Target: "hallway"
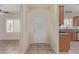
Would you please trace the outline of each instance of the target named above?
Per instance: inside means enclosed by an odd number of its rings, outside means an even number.
[[[23,47],[19,50],[21,50],[21,53],[30,54],[54,54],[59,52],[59,34],[58,33],[59,31],[58,26],[59,28],[58,23],[58,16],[59,18],[58,14],[57,10],[58,12],[58,5],[23,5],[23,8],[22,11],[23,9],[22,13],[23,15],[21,21],[21,34],[20,47]],[[51,48],[50,46],[51,44]],[[32,45],[29,45],[30,44]]]
[[[28,49],[25,53],[26,54],[55,54],[54,50],[53,50],[49,44],[39,43],[34,43],[30,45]]]

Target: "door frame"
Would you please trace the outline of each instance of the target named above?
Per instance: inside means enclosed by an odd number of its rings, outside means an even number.
[[[33,37],[33,33],[32,29],[33,31],[32,26],[32,15],[34,14],[38,14],[36,13],[42,14],[40,13],[46,14],[47,17],[48,15],[47,24],[50,23],[48,21],[50,20],[48,20],[50,16],[49,14],[50,14],[49,10],[47,9],[43,9],[39,8],[41,9],[31,9],[30,13],[29,17],[30,15],[29,19],[30,17],[31,25],[31,41],[30,39],[31,43],[33,43],[32,39]],[[47,37],[48,35],[49,33],[49,28],[48,30],[49,25],[47,25]],[[47,42],[45,43],[49,43],[49,39],[48,41],[49,37],[48,37],[47,38]]]

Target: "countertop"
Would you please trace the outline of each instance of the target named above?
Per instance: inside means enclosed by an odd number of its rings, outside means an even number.
[[[75,26],[71,27],[60,27],[59,29],[59,33],[64,33],[69,32],[73,31],[71,32],[75,31],[73,32],[79,32],[79,26]]]
[[[59,33],[59,35],[68,35],[70,33]]]
[[[79,26],[74,26],[72,27],[59,27],[59,29],[79,29]]]

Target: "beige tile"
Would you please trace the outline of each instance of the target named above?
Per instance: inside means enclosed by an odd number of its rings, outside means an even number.
[[[51,54],[55,53],[53,49],[51,48],[49,44],[37,43],[35,44],[31,44],[27,51],[24,53],[29,54]]]
[[[71,41],[69,53],[72,54],[79,54],[79,41]]]

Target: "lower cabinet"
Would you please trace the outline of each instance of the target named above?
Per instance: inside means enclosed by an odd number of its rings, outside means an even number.
[[[69,33],[60,33],[59,36],[59,51],[62,52],[68,52],[70,48],[70,44],[71,36]]]
[[[71,36],[71,41],[75,41],[77,39],[76,36],[76,32],[75,31],[71,32],[73,31],[69,32]]]

